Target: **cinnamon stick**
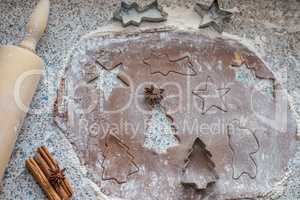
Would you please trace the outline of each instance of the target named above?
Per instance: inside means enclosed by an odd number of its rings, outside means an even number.
[[[26,161],[26,167],[27,165],[28,161],[30,163],[34,162],[36,166],[37,166],[39,170],[39,174],[41,173],[46,180],[50,183],[51,186],[59,197],[60,200],[68,200],[73,195],[73,191],[71,185],[69,181],[65,176],[64,173],[64,168],[62,171],[60,168],[57,161],[56,161],[45,146],[42,146],[37,149],[37,154],[33,157],[35,158],[31,158]],[[32,173],[35,173],[34,169],[31,168],[33,167],[27,167]],[[39,184],[41,180],[37,177],[36,179]],[[44,190],[48,197],[48,191]]]
[[[27,168],[44,191],[47,196],[49,200],[61,200],[60,196],[58,195],[56,191],[50,183],[45,175],[33,158],[30,157],[30,158],[25,161],[25,164]]]
[[[51,172],[48,164],[47,163],[40,154],[36,154],[38,155],[34,156],[34,159],[49,181],[51,174]],[[59,196],[63,199],[68,199],[69,195],[68,197],[67,191],[66,193],[65,191],[61,186],[57,184],[53,184],[54,189],[58,192]]]
[[[52,166],[50,167],[58,166],[58,164],[56,160],[54,160],[54,159],[51,155],[48,149],[44,146],[40,147],[38,150],[41,154],[42,155],[46,157],[49,163],[48,164]],[[71,187],[68,179],[66,177],[62,183],[64,183],[63,185],[67,186],[70,194],[73,194],[72,187]]]

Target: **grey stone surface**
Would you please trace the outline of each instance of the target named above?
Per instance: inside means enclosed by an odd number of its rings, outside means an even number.
[[[51,0],[51,12],[46,33],[38,45],[37,53],[45,60],[45,72],[32,103],[30,112],[27,116],[21,131],[9,166],[6,172],[0,192],[0,199],[29,199],[45,199],[42,192],[24,167],[24,162],[27,157],[34,154],[34,150],[41,144],[46,144],[63,166],[67,168],[67,174],[71,179],[76,191],[73,199],[97,199],[97,187],[89,180],[84,167],[80,163],[71,145],[62,133],[53,125],[51,112],[57,84],[64,71],[64,65],[70,52],[81,36],[104,25],[109,23],[113,13],[121,2],[117,0]],[[300,2],[296,0],[263,0],[246,0],[242,1],[236,0],[221,0],[222,8],[234,8],[235,14],[230,23],[226,24],[224,35],[236,37],[255,48],[265,62],[275,73],[287,89],[291,97],[292,105],[296,112],[300,115],[300,68],[299,64],[300,58]],[[0,44],[16,43],[21,40],[24,34],[24,25],[36,1],[10,0],[0,0]],[[266,199],[279,198],[283,200],[293,200],[300,199],[300,143],[299,151],[295,158],[290,161],[291,177],[274,188],[274,192],[267,195]],[[195,2],[202,0],[161,0],[163,7],[182,7],[192,9]],[[152,1],[137,1],[144,5]],[[40,114],[34,114],[34,110],[40,110]]]

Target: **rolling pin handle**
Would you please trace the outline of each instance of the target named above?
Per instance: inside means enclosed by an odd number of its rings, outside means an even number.
[[[49,0],[40,0],[33,12],[26,27],[26,35],[24,39],[19,45],[19,46],[30,50],[34,52],[35,52],[36,47],[37,43],[40,39],[44,32],[46,28],[48,20],[50,5],[50,4]]]

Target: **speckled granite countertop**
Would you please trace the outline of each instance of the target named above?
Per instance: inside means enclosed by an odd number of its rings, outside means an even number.
[[[60,131],[53,125],[52,116],[52,106],[58,82],[63,73],[68,53],[83,35],[110,23],[113,12],[121,2],[117,0],[75,0],[71,1],[65,0],[51,0],[51,8],[48,28],[38,47],[37,52],[45,61],[45,71],[44,76],[40,83],[30,109],[40,109],[44,111],[39,114],[28,114],[19,136],[10,164],[7,170],[0,193],[0,199],[45,199],[42,192],[24,167],[24,161],[28,156],[33,154],[35,149],[42,144],[46,144],[63,165],[68,169],[67,174],[71,179],[76,191],[74,199],[99,199],[99,189],[89,179],[84,169],[81,165],[70,143]],[[292,104],[298,114],[300,114],[300,92],[300,68],[299,64],[300,58],[300,2],[296,0],[277,1],[267,0],[247,0],[243,1],[233,0],[222,0],[225,8],[235,8],[240,11],[234,15],[231,21],[225,28],[225,33],[241,38],[254,46],[267,64],[283,82],[291,97]],[[0,0],[0,44],[16,43],[22,39],[24,31],[24,25],[36,1],[8,0]],[[300,199],[300,147],[295,159],[291,160],[289,168],[294,172],[287,182],[286,192],[279,198],[291,200]],[[160,0],[161,4],[166,7],[174,7],[179,6],[192,9],[196,0]],[[282,185],[278,185],[274,194],[270,195],[270,199],[281,195],[283,189]],[[138,1],[144,5],[152,1]]]

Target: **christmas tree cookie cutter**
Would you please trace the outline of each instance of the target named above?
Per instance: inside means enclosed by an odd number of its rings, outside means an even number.
[[[168,15],[159,4],[156,0],[155,1],[148,5],[144,7],[140,7],[138,3],[134,2],[130,4],[128,4],[125,2],[121,2],[121,6],[114,14],[114,19],[120,21],[124,27],[126,27],[130,25],[136,26],[140,26],[142,22],[162,22],[167,20]]]

